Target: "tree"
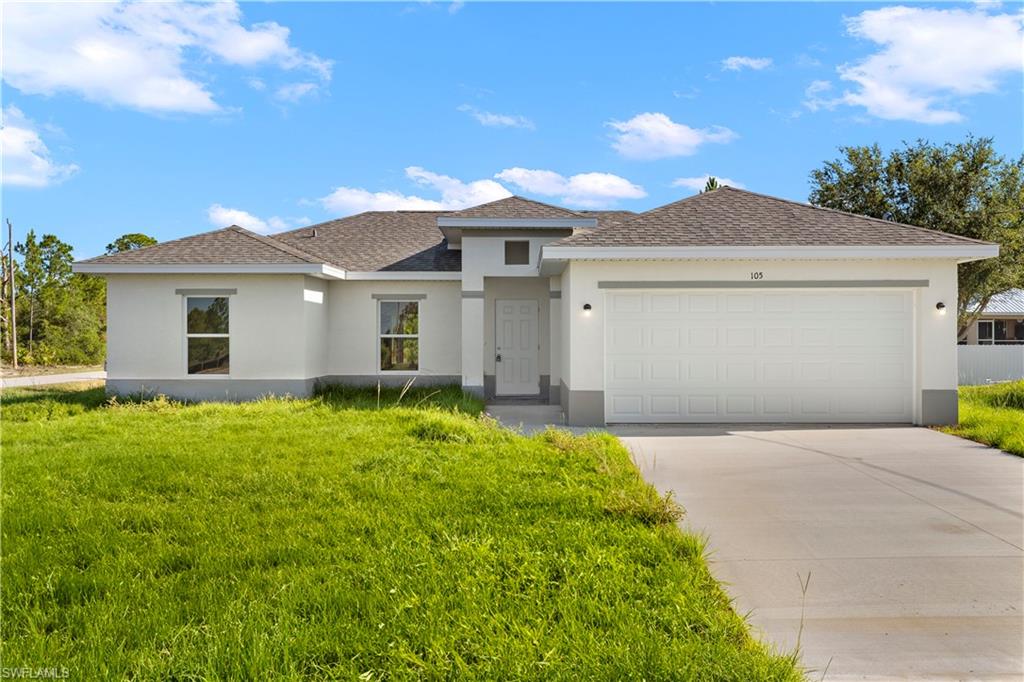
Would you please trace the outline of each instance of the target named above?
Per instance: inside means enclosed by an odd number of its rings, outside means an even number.
[[[108,255],[142,248],[156,244],[157,240],[143,233],[128,233],[118,238],[111,243],[106,245],[106,253]]]
[[[718,189],[720,186],[717,180],[714,176],[711,176],[707,179],[705,187],[702,193],[712,191]]]
[[[991,138],[968,137],[964,142],[933,145],[922,139],[884,155],[878,145],[840,148],[840,157],[811,172],[810,204],[938,230],[1000,244],[1000,257],[961,264],[958,273],[958,335],[964,334],[993,296],[1013,288],[1024,287],[1024,156],[1008,160],[996,153]]]
[[[72,273],[72,246],[47,233],[40,240],[31,229],[23,242],[16,245],[16,252],[22,256],[22,262],[17,270],[19,336],[26,336],[25,361],[31,364],[92,364],[100,361],[103,357],[105,309],[105,287],[102,278]]]
[[[37,314],[41,308],[45,295],[54,293],[56,289],[66,286],[72,275],[72,247],[52,235],[45,235],[37,241],[34,230],[29,230],[26,236],[25,242],[17,244],[15,250],[22,258],[19,289],[28,308],[28,352],[32,354],[38,327]]]

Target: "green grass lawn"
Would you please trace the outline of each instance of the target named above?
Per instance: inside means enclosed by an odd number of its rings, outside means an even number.
[[[456,391],[411,391],[396,407],[397,394],[344,390],[313,399],[184,406],[158,400],[135,404],[105,404],[101,389],[40,388],[5,392],[2,417],[2,666],[67,667],[73,679],[462,679],[628,679],[789,680],[801,677],[793,656],[772,654],[754,640],[706,568],[701,539],[677,530],[677,508],[641,481],[624,448],[609,435],[578,437],[554,430],[528,439],[479,416],[480,404]]]
[[[993,385],[961,387],[959,391],[959,425],[942,429],[949,433],[989,445],[1024,458],[1024,380]]]

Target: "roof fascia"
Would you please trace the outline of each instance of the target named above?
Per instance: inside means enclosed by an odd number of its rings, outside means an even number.
[[[999,256],[999,246],[995,244],[965,244],[961,245],[866,246],[758,246],[656,247],[633,246],[627,247],[589,247],[562,245],[549,245],[542,247],[542,260],[570,260],[575,259],[604,260],[657,259],[797,259],[907,259],[930,258],[955,259],[962,263]]]
[[[418,271],[350,271],[346,273],[345,280],[404,281],[462,281],[462,272]]]
[[[85,274],[107,275],[116,274],[301,274],[326,279],[345,279],[346,272],[342,269],[325,264],[302,263],[296,264],[162,264],[140,263],[97,263],[79,262],[72,265],[73,272]]]

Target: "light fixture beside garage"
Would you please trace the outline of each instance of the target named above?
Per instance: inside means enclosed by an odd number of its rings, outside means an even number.
[[[585,316],[589,316],[591,314],[592,308],[591,304],[586,302],[583,306],[583,313]]]
[[[936,309],[940,315],[945,315],[946,313],[946,306],[943,301],[942,303],[941,301],[936,304]]]

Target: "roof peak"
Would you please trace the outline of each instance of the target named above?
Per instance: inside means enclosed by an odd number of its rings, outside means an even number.
[[[517,195],[510,196],[458,210],[445,213],[444,217],[483,217],[506,218],[522,217],[527,218],[578,218],[587,216],[570,209]]]

